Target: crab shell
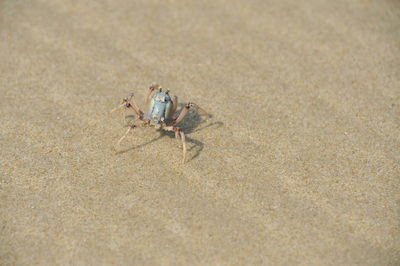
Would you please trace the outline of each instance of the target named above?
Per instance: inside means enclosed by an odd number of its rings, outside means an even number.
[[[159,126],[161,126],[161,124],[171,120],[173,115],[173,104],[171,98],[168,93],[164,92],[158,92],[153,95],[151,99],[147,116],[150,120],[152,125]]]

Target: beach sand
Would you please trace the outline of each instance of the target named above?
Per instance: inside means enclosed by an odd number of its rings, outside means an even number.
[[[0,4],[0,261],[1,265],[358,265],[399,265],[400,261],[400,180],[400,3],[394,0],[368,1],[287,0],[211,1],[146,0],[138,1],[28,1],[2,0]],[[188,155],[186,164],[181,163],[182,149],[172,134],[159,132],[153,128],[138,129],[128,136],[116,153],[114,146],[127,129],[121,113],[109,113],[129,92],[134,92],[141,107],[147,89],[154,81],[178,96],[180,103],[195,102],[213,115],[210,119],[192,112],[182,126],[187,133]]]

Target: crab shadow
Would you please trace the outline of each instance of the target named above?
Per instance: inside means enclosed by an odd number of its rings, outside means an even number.
[[[187,148],[188,154],[186,162],[188,162],[198,157],[201,153],[204,148],[204,143],[198,140],[191,138],[189,134],[196,132],[212,127],[219,127],[223,126],[223,122],[219,121],[213,122],[209,120],[214,116],[210,115],[206,116],[205,115],[201,115],[197,112],[191,110],[186,116],[185,118],[178,126],[183,129],[185,135],[186,143],[189,144]],[[175,139],[175,132],[166,131],[161,129],[157,131],[159,131],[160,135],[153,139],[144,143],[122,150],[116,152],[116,154],[121,154],[137,149],[141,148],[145,146],[153,143],[165,137]],[[130,120],[133,120],[134,116],[133,115],[129,115],[125,117]],[[180,110],[185,104],[179,104]],[[129,124],[124,127],[129,127]]]

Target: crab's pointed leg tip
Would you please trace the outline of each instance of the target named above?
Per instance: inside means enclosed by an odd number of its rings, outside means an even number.
[[[120,153],[119,152],[119,146],[115,145],[110,149],[116,154]]]

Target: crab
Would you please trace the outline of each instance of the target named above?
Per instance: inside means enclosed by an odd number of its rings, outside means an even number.
[[[169,95],[169,90],[163,92],[161,86],[157,84],[154,84],[149,87],[145,97],[146,107],[147,111],[143,112],[137,104],[133,92],[128,97],[124,98],[119,106],[110,111],[112,112],[122,109],[132,109],[136,117],[123,136],[117,141],[117,147],[119,147],[121,143],[132,130],[138,127],[151,127],[162,130],[175,132],[175,138],[180,138],[182,142],[183,156],[182,163],[185,163],[186,157],[186,144],[184,131],[179,127],[176,126],[185,118],[191,108],[194,108],[209,116],[207,112],[196,104],[192,102],[190,102],[183,106],[180,112],[176,112],[178,105],[178,97]],[[138,119],[142,122],[137,125],[135,123]]]

